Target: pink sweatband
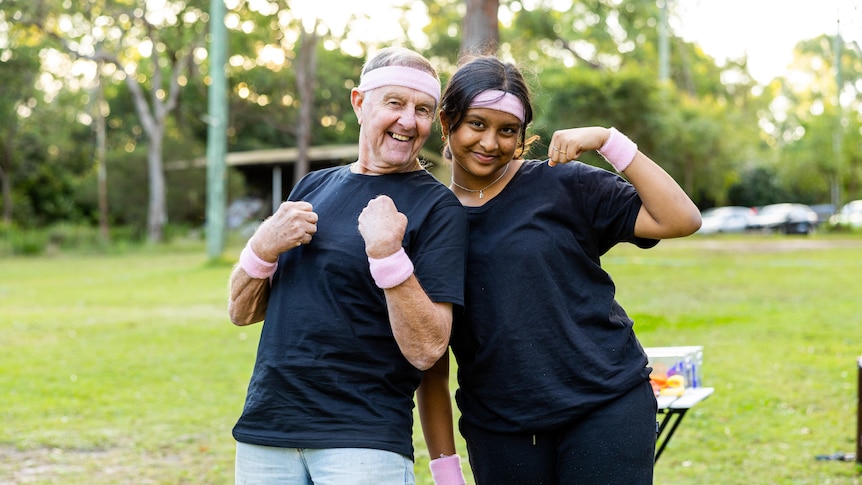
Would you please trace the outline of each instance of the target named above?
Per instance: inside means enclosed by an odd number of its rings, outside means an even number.
[[[508,113],[513,115],[519,119],[523,125],[525,114],[525,109],[521,100],[516,96],[508,92],[500,90],[485,90],[476,96],[472,101],[469,108],[487,108]]]
[[[616,129],[612,127],[608,138],[604,145],[598,149],[598,153],[603,157],[619,172],[623,172],[633,160],[638,150],[637,145],[627,137]]]
[[[457,454],[454,455],[444,456],[430,461],[430,467],[433,481],[435,485],[465,485],[465,480],[462,472],[460,458]]]
[[[404,66],[387,66],[374,69],[367,72],[362,75],[360,84],[357,88],[359,91],[363,92],[387,85],[393,85],[405,87],[417,90],[425,93],[433,97],[438,105],[440,101],[441,84],[439,80],[429,73],[425,71]]]
[[[265,261],[255,254],[252,248],[250,240],[241,252],[239,260],[240,266],[250,277],[258,279],[266,279],[272,277],[277,268],[277,261],[272,263]]]
[[[387,289],[397,286],[405,281],[413,274],[414,268],[411,260],[402,246],[396,253],[383,258],[368,258],[369,262],[369,268],[376,285],[382,289]]]

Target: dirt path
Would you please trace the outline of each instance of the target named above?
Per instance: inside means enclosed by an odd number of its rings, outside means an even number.
[[[765,238],[760,237],[727,239],[722,237],[699,237],[695,236],[683,239],[662,241],[663,245],[672,244],[684,247],[695,247],[712,251],[735,252],[782,252],[812,250],[819,250],[839,248],[855,248],[862,249],[862,238],[829,239],[820,239],[809,237],[785,237]]]

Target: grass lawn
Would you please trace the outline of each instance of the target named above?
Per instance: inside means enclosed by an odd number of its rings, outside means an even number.
[[[225,312],[229,264],[207,264],[203,245],[107,256],[68,255],[0,260],[0,484],[232,484],[234,442],[229,432],[240,412],[253,363],[260,326],[232,327]],[[627,245],[613,249],[602,261],[618,285],[618,299],[636,322],[636,331],[644,346],[704,345],[704,384],[716,388],[715,394],[688,414],[655,469],[656,484],[862,484],[862,468],[848,462],[816,460],[816,456],[855,451],[857,399],[857,359],[862,353],[862,301],[859,296],[862,267],[862,238],[846,236],[816,235],[802,238],[749,236],[675,239],[646,252]],[[427,454],[416,426],[417,484],[430,484]],[[460,454],[466,456],[463,440],[458,442]],[[240,248],[228,252],[235,258]]]

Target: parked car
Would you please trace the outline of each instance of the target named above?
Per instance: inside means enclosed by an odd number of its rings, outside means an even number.
[[[796,203],[778,203],[764,206],[758,210],[749,227],[751,229],[769,233],[776,232],[787,234],[808,234],[816,228],[818,223],[818,215],[808,205]]]
[[[745,232],[750,224],[755,213],[753,209],[747,207],[737,206],[725,206],[721,207],[716,207],[704,210],[701,214],[702,218],[702,223],[701,228],[696,232],[700,234],[737,233]]]
[[[854,200],[844,205],[837,214],[833,215],[830,219],[830,224],[835,227],[846,229],[858,229],[862,228],[862,200]]]
[[[832,204],[815,204],[809,206],[818,216],[818,226],[822,226],[828,223],[830,219],[836,212],[836,206]]]

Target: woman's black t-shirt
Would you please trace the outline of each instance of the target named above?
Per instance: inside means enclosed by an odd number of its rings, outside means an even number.
[[[642,202],[632,186],[617,174],[578,162],[551,167],[544,161],[526,161],[502,192],[481,207],[467,207],[470,226],[465,312],[456,316],[451,345],[458,364],[459,388],[455,395],[464,420],[494,432],[540,431],[555,428],[626,392],[648,378],[647,359],[633,331],[632,321],[614,299],[615,285],[600,264],[600,256],[623,240],[644,247],[654,246],[658,241],[634,238],[634,224]]]

